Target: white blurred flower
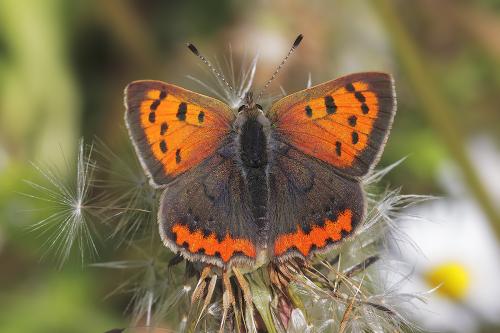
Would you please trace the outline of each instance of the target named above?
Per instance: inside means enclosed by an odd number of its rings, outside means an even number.
[[[465,189],[458,172],[447,164],[440,174],[444,186],[451,194],[450,198],[424,203],[407,211],[408,215],[417,217],[417,221],[413,218],[406,218],[399,221],[401,227],[414,244],[393,242],[395,255],[411,266],[414,272],[409,282],[404,285],[402,292],[412,292],[428,290],[439,287],[428,296],[428,307],[413,308],[412,313],[424,329],[436,331],[471,332],[477,331],[482,321],[500,325],[500,285],[497,280],[500,275],[500,247],[487,218]],[[472,146],[474,160],[481,171],[483,179],[495,179],[500,168],[500,157],[496,161],[496,165],[491,165],[499,155],[484,141],[475,141]],[[496,192],[500,182],[489,182],[488,189],[492,194]]]

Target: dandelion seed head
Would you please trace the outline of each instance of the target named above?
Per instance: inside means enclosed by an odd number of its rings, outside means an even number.
[[[81,201],[77,201],[73,207],[74,209],[74,215],[77,217],[81,216],[81,213],[82,205]]]
[[[31,226],[31,231],[48,236],[42,246],[45,248],[44,256],[51,252],[55,253],[61,266],[69,258],[72,248],[77,247],[83,265],[86,256],[93,258],[97,255],[97,249],[94,239],[95,235],[92,220],[98,218],[98,212],[92,208],[92,198],[90,194],[95,168],[95,163],[92,158],[93,145],[86,147],[82,139],[79,146],[78,153],[75,161],[65,160],[67,170],[61,170],[50,166],[44,167],[34,164],[33,165],[47,184],[37,183],[30,181],[25,181],[32,187],[33,193],[23,193],[29,197],[46,203],[45,208],[48,212],[46,216]],[[75,178],[66,179],[63,175],[71,175]]]

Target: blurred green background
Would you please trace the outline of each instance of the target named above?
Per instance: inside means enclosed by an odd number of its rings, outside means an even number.
[[[455,0],[391,1],[316,1],[170,1],[148,0],[65,1],[61,0],[28,1],[0,0],[0,332],[99,332],[128,325],[126,314],[127,295],[105,298],[126,274],[83,266],[76,255],[60,271],[53,259],[41,260],[43,238],[27,230],[28,226],[43,218],[43,214],[30,211],[42,205],[18,193],[31,191],[22,179],[40,179],[28,161],[64,165],[64,156],[74,156],[80,136],[90,141],[96,135],[118,153],[130,145],[123,123],[123,90],[128,82],[139,79],[159,79],[200,92],[208,93],[185,76],[207,77],[199,61],[185,48],[185,42],[191,41],[211,59],[226,56],[230,43],[236,60],[260,53],[254,87],[262,86],[286,52],[298,33],[304,33],[305,40],[269,90],[278,95],[280,84],[288,93],[304,88],[310,72],[315,84],[352,72],[373,70],[390,72],[395,76],[398,95],[398,113],[380,165],[386,166],[407,155],[408,159],[385,179],[394,187],[402,186],[404,193],[445,195],[438,171],[443,162],[453,161],[463,178],[471,199],[477,202],[499,236],[500,226],[498,202],[484,183],[500,182],[500,178],[486,180],[468,149],[471,140],[481,136],[500,148],[500,0],[462,1]],[[99,242],[100,262],[121,256],[104,236]]]

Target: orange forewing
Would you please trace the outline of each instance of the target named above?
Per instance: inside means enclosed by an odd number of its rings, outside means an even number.
[[[217,100],[172,85],[157,81],[137,81],[132,83],[126,88],[127,124],[138,154],[145,165],[155,184],[160,185],[168,183],[172,179],[197,165],[206,158],[214,153],[220,145],[225,135],[229,132],[234,115],[228,106]]]
[[[394,112],[394,93],[392,85],[392,79],[389,75],[381,73],[361,73],[348,76],[322,84],[286,97],[276,103],[270,111],[270,117],[284,140],[304,152],[353,175],[358,176],[365,174],[374,163],[382,149],[391,125]]]
[[[368,136],[373,126],[374,120],[378,112],[377,98],[373,92],[367,90],[366,84],[356,81],[353,85],[357,91],[361,91],[365,94],[366,104],[371,111],[370,116],[362,114],[361,107],[362,103],[357,100],[352,93],[347,92],[345,88],[341,88],[331,93],[337,107],[335,118],[329,115],[325,106],[325,101],[323,97],[313,99],[296,104],[282,117],[280,129],[285,132],[290,131],[292,142],[300,146],[306,153],[317,156],[334,165],[344,167],[351,166],[358,151],[366,147],[368,140]],[[336,142],[351,142],[352,128],[349,124],[349,117],[358,113],[356,130],[358,134],[357,144],[348,144],[342,147],[342,152],[340,156],[330,153],[336,150]],[[310,138],[317,136],[325,139],[324,144],[319,146]],[[306,106],[310,106],[313,116],[309,117],[305,111]],[[295,128],[298,124],[302,125],[300,131]]]

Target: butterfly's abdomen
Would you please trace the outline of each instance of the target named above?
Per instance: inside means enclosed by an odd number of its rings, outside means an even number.
[[[263,125],[255,118],[249,117],[243,124],[241,128],[239,142],[239,150],[241,162],[245,172],[246,180],[251,199],[251,204],[254,220],[260,230],[264,232],[267,224],[267,208],[268,194],[267,177],[268,151],[267,147],[268,141]]]

